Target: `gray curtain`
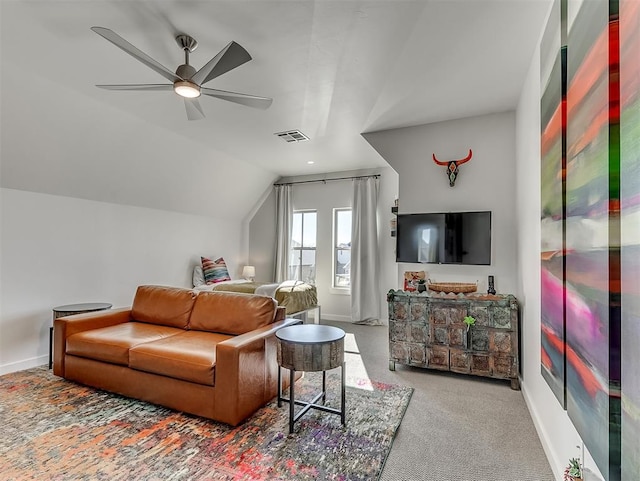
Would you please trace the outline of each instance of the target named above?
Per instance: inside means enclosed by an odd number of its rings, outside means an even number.
[[[291,195],[292,190],[291,185],[275,185],[276,205],[276,240],[275,269],[274,278],[275,282],[282,282],[288,279],[289,275],[289,255],[291,242],[292,224],[293,211]]]
[[[350,278],[351,286],[351,316],[352,322],[360,324],[381,325],[380,316],[380,297],[378,267],[379,263],[377,217],[377,203],[379,187],[378,177],[354,178],[354,188],[352,210],[352,233]]]

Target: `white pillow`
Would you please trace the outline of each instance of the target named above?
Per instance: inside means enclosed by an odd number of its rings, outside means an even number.
[[[199,287],[197,286],[205,285],[204,273],[203,272],[202,265],[196,265],[194,267],[192,280],[194,288],[195,287]]]

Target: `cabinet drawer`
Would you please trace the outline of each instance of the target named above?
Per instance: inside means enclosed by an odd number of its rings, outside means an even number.
[[[513,346],[513,337],[511,332],[507,331],[499,331],[497,330],[491,333],[489,349],[493,352],[503,354],[511,354],[514,349]]]
[[[471,373],[485,376],[489,376],[491,373],[491,367],[490,356],[487,354],[477,354],[471,353],[470,367]]]
[[[505,379],[509,379],[517,377],[515,358],[511,356],[506,356],[496,355],[492,357],[492,369],[493,377],[501,378]]]
[[[436,369],[449,370],[449,348],[447,347],[432,346],[432,347],[426,349],[429,357],[429,367]]]
[[[463,303],[455,304],[450,302],[444,303],[432,304],[430,308],[429,322],[435,325],[441,325],[462,324],[464,319],[467,315],[467,303]]]
[[[420,344],[403,342],[390,342],[390,360],[407,365],[413,365],[422,367],[426,367],[428,364],[426,348],[424,344]]]
[[[471,360],[471,355],[467,352],[463,350],[459,349],[450,349],[450,370],[455,372],[464,373],[466,374],[470,372]]]

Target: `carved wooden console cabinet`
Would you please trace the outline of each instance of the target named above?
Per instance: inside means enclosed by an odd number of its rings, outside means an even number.
[[[390,290],[387,296],[389,311],[389,369],[394,371],[396,362],[407,365],[510,380],[512,389],[519,389],[518,330],[518,304],[514,295],[486,295],[474,294],[452,297],[433,294]],[[475,318],[475,323],[467,332],[467,326],[463,321],[466,316]]]

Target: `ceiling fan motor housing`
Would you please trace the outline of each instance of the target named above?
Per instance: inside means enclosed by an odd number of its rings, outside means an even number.
[[[196,72],[196,69],[192,66],[188,64],[181,64],[177,69],[175,74],[182,78],[186,80],[191,78]]]

